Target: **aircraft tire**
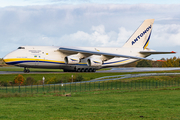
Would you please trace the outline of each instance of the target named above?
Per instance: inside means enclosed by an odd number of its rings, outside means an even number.
[[[79,68],[78,67],[77,72],[81,72],[81,69]]]
[[[84,71],[84,72],[88,72],[88,68],[87,67]]]
[[[25,67],[23,72],[25,73],[29,73],[31,71],[29,69]]]
[[[92,68],[89,68],[88,72],[92,72]]]
[[[92,72],[96,72],[96,68],[95,70],[93,67]]]
[[[26,72],[29,73],[31,71],[28,69],[26,69]]]
[[[81,68],[80,72],[84,72],[84,68]]]

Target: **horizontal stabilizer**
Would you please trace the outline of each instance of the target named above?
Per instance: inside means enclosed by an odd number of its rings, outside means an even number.
[[[141,54],[175,54],[177,52],[172,51],[170,52],[164,51],[140,51]]]

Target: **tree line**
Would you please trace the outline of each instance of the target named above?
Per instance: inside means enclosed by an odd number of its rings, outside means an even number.
[[[174,56],[175,57],[169,58],[165,58],[167,59],[163,58],[159,61],[155,61],[145,60],[141,60],[137,62],[132,63],[127,65],[122,66],[125,67],[180,67],[180,60],[179,56],[178,58]]]

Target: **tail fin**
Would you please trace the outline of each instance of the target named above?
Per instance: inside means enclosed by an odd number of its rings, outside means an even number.
[[[146,49],[147,45],[148,46],[151,34],[152,28],[154,21],[154,19],[148,19],[144,21],[141,25],[128,40],[124,45],[123,47],[139,48]]]

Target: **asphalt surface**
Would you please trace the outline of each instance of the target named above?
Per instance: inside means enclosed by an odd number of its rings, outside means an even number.
[[[180,70],[180,67],[174,67],[164,68],[160,67],[162,68],[156,68],[146,67],[140,68],[142,67],[138,68],[140,67],[136,68],[138,67],[128,67],[124,68],[112,68],[111,70],[103,71],[97,71],[100,72],[104,73],[109,72],[140,72],[155,71],[163,71],[176,70]]]
[[[121,72],[119,73],[128,72],[139,72],[154,71],[163,71],[176,70],[180,70],[180,67],[163,68],[147,68],[149,67],[143,68],[129,67],[125,67],[127,68],[112,68],[111,70],[101,71],[95,71],[98,73],[106,73],[113,72],[111,73],[116,72]],[[22,72],[20,71],[19,71],[0,71],[0,74],[24,74],[23,70]],[[31,72],[29,73],[25,73],[28,74],[38,74],[53,73],[64,73],[62,72]]]

